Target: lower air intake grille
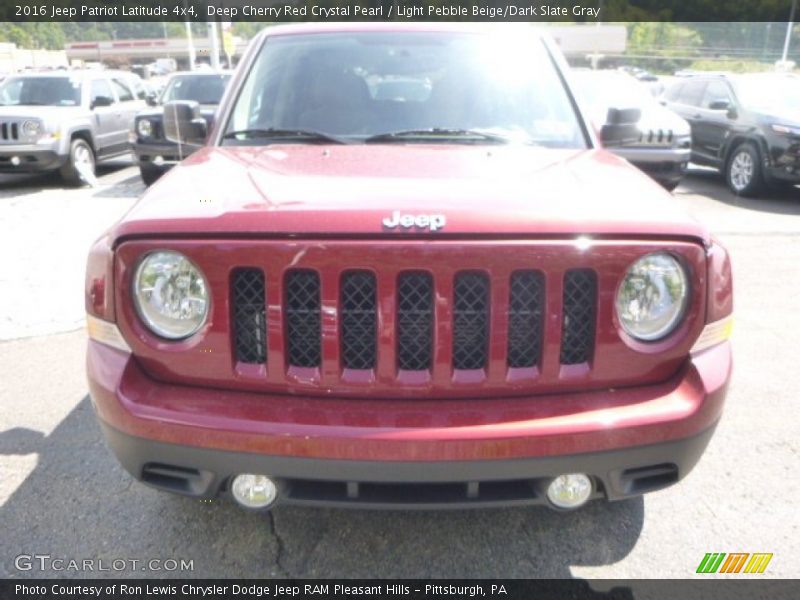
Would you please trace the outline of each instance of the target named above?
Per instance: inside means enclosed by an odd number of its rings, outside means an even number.
[[[597,284],[595,272],[588,270],[571,270],[566,273],[564,282],[562,343],[560,357],[560,362],[567,365],[584,363],[589,361],[593,354],[595,319],[597,295]]]
[[[368,272],[349,272],[342,277],[340,292],[341,329],[341,353],[343,367],[353,369],[374,369],[376,360],[376,334],[377,318],[376,285],[375,276]]]
[[[431,368],[432,358],[433,318],[433,279],[428,273],[404,273],[399,276],[397,297],[397,365],[400,370],[426,370]]]
[[[542,273],[535,271],[517,271],[512,274],[509,304],[508,341],[508,366],[512,368],[532,367],[540,363],[543,334],[544,280]]]
[[[321,362],[321,320],[320,281],[317,272],[306,270],[295,270],[288,273],[286,277],[285,288],[285,304],[287,355],[289,365],[300,367],[319,367]]]
[[[234,335],[236,360],[245,363],[264,363],[266,359],[266,329],[265,306],[265,290],[264,275],[259,269],[241,269],[234,272],[232,283]]]
[[[487,275],[480,273],[461,273],[456,276],[454,288],[453,323],[453,368],[458,369],[480,369],[486,366],[488,350],[489,316],[489,281]]]

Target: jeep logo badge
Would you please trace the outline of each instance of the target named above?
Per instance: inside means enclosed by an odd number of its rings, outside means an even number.
[[[392,216],[383,219],[382,223],[385,228],[393,229],[399,226],[404,229],[417,228],[423,229],[427,228],[431,231],[435,231],[444,227],[446,222],[445,216],[440,214],[432,214],[428,215],[424,214],[417,215],[405,214],[401,214],[400,211],[393,211]]]

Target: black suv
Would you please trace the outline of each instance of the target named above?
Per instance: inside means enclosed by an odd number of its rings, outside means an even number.
[[[666,92],[662,101],[690,123],[692,134],[692,161],[698,164],[713,166],[722,171],[731,190],[740,195],[756,195],[767,186],[778,187],[790,186],[800,183],[800,77],[782,72],[738,75],[717,74],[709,75],[696,75],[678,80]]]

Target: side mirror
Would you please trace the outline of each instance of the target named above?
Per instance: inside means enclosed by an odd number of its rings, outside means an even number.
[[[731,103],[727,100],[722,99],[713,101],[709,105],[709,109],[717,111],[728,111],[731,107]]]
[[[147,94],[145,100],[148,106],[157,106],[158,102],[158,99],[156,94],[151,92]]]
[[[739,117],[735,106],[730,100],[724,99],[712,101],[708,106],[709,110],[725,112],[728,118],[733,119]]]
[[[201,115],[199,102],[194,101],[173,101],[165,104],[163,118],[164,133],[167,140],[180,144],[202,145],[207,137],[208,129],[206,121]]]
[[[634,143],[639,140],[640,134],[638,123],[641,117],[641,110],[637,108],[620,109],[616,108],[610,108],[607,113],[606,122],[601,129],[600,138],[604,145],[610,147],[615,146],[619,146],[630,143]]]
[[[106,96],[97,96],[92,100],[91,107],[93,109],[99,107],[106,107],[111,106],[114,102],[113,98]]]

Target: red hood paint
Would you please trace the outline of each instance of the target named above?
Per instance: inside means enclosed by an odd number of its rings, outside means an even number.
[[[148,191],[112,232],[116,239],[146,235],[283,236],[425,237],[474,236],[572,237],[578,235],[708,239],[708,232],[679,207],[672,197],[636,169],[604,150],[560,150],[521,146],[325,145],[286,144],[251,147],[206,147],[175,168]],[[446,226],[438,231],[384,230],[381,222],[396,210],[413,214],[444,214]]]

